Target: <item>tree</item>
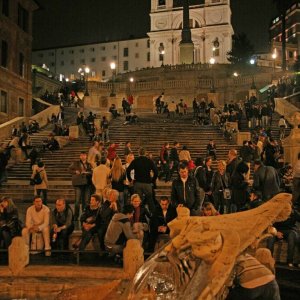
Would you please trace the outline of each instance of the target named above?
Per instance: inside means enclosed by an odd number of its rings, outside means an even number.
[[[227,53],[227,57],[228,61],[232,64],[239,65],[245,65],[249,64],[250,59],[253,57],[254,53],[254,48],[253,46],[247,37],[245,33],[241,33],[239,34],[233,35],[232,40],[232,50]]]

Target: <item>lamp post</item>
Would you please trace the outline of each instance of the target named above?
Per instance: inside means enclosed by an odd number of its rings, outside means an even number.
[[[161,66],[164,66],[164,59],[165,51],[163,43],[160,43],[160,45],[158,49],[160,57],[161,62],[162,60]]]
[[[211,93],[215,93],[215,74],[213,66],[214,65],[216,61],[215,62],[215,58],[211,57],[213,58],[210,58],[209,63],[211,65],[212,77],[212,82],[210,91]]]
[[[129,87],[128,91],[129,97],[131,94],[131,85],[134,81],[134,79],[135,78],[131,77],[129,79]]]
[[[252,78],[251,89],[256,89],[256,87],[254,79],[254,73],[253,68],[255,64],[255,59],[251,58],[250,60],[250,64],[252,69],[251,72]]]
[[[276,64],[275,66],[276,62],[277,54],[275,51],[272,55],[273,63],[273,79],[275,76],[275,68]]]
[[[88,78],[90,71],[89,67],[85,67],[84,69],[85,77],[85,92],[84,96],[89,96],[88,85]]]
[[[234,78],[234,88],[235,86],[234,91],[234,99],[237,100],[237,79],[239,75],[238,72],[235,71],[233,74]]]
[[[116,96],[115,89],[115,78],[116,66],[115,62],[111,62],[110,65],[110,67],[112,71],[112,89],[110,95],[110,97],[114,97]]]

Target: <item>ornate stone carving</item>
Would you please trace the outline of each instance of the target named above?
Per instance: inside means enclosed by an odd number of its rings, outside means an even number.
[[[238,256],[250,247],[257,247],[262,236],[266,237],[270,234],[268,230],[273,223],[287,219],[291,211],[291,194],[280,193],[266,203],[255,209],[243,212],[213,217],[189,217],[186,207],[178,210],[178,217],[168,224],[171,231],[171,242],[152,257],[137,273],[132,283],[128,299],[155,299],[155,295],[163,294],[170,299],[226,299],[228,287],[232,285],[234,267]]]

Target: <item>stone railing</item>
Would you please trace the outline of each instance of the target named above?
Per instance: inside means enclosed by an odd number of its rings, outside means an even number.
[[[2,141],[11,136],[11,131],[14,124],[17,129],[20,124],[21,126],[21,123],[26,121],[26,118],[24,117],[18,117],[4,123],[0,125],[0,141]]]
[[[290,124],[293,124],[292,118],[295,112],[299,111],[300,109],[293,104],[289,102],[289,97],[285,97],[287,98],[275,98],[275,111],[279,113],[280,115],[284,115]]]

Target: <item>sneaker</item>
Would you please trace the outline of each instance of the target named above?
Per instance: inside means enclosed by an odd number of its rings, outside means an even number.
[[[45,250],[45,255],[46,257],[50,257],[51,255],[51,250]]]

